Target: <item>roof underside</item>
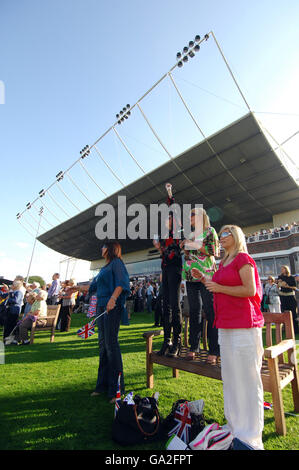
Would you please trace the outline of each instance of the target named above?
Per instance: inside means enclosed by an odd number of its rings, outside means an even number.
[[[212,224],[217,230],[225,223],[237,224],[243,227],[270,222],[274,214],[298,209],[299,189],[273,150],[252,113],[251,112],[237,121],[136,181],[100,202],[115,206],[116,220],[118,196],[126,196],[128,205],[138,202],[148,206],[154,203],[166,202],[165,182],[171,182],[176,202],[180,204],[202,204],[210,216]],[[99,259],[99,241],[95,234],[95,226],[99,219],[95,214],[96,204],[83,212],[39,236],[38,240],[50,248],[65,255],[90,261]],[[153,246],[150,240],[128,240],[121,240],[123,254]]]

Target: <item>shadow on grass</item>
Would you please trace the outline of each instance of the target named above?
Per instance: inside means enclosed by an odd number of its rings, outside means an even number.
[[[79,360],[86,358],[98,357],[99,351],[97,338],[93,339],[84,340],[62,341],[51,343],[36,343],[32,345],[22,346],[7,346],[5,349],[5,364],[32,363],[36,363],[40,362],[45,363],[61,359],[68,360],[68,359]],[[137,339],[135,338],[130,341],[127,337],[119,340],[122,355],[133,353],[145,353],[145,342],[143,338]]]
[[[66,387],[59,390],[47,390],[46,397],[39,394],[23,394],[17,397],[7,397],[1,406],[2,410],[1,423],[0,448],[6,450],[26,449],[45,450],[116,450],[121,447],[113,441],[111,435],[114,412],[114,405],[110,404],[105,396],[91,397],[89,389],[75,390],[71,387]],[[154,449],[165,443],[146,446],[139,446],[135,449]]]

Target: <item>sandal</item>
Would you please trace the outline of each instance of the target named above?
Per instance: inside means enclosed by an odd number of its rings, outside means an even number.
[[[186,356],[185,359],[188,361],[194,360],[195,358],[195,352],[191,351],[189,351]]]
[[[212,365],[216,365],[217,361],[217,356],[215,355],[209,355],[206,361],[207,363]]]
[[[95,391],[91,393],[90,396],[98,396],[102,393],[98,392]]]

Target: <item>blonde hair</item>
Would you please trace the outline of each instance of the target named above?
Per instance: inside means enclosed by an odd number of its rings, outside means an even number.
[[[38,294],[38,296],[42,297],[42,300],[47,300],[48,295],[47,291],[43,290],[40,290]]]
[[[290,276],[290,270],[288,266],[287,265],[283,265],[283,266],[280,267],[283,268],[284,268],[287,274],[285,275]]]
[[[14,281],[13,282],[13,286],[17,288],[18,289],[19,289],[23,286],[23,282],[20,280],[16,280]]]
[[[202,216],[203,226],[203,231],[205,231],[210,225],[210,220],[208,215],[205,210],[201,207],[196,207],[191,210],[190,214],[193,214],[197,216]]]
[[[239,226],[233,225],[224,225],[221,229],[219,233],[219,239],[220,237],[222,232],[228,230],[232,235],[234,239],[235,243],[235,249],[233,253],[234,258],[238,253],[248,253],[246,242],[245,235],[241,228]],[[228,257],[230,255],[226,252],[225,248],[224,250],[225,253],[222,261],[224,262]]]

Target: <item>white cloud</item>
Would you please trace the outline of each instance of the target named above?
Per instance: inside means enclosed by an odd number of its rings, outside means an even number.
[[[20,248],[28,248],[29,246],[29,244],[25,242],[15,242],[15,245]]]
[[[60,272],[62,281],[63,279],[73,277],[77,282],[89,280],[89,269],[90,263],[86,261],[78,260],[74,264],[74,261],[60,263],[64,258],[62,255],[37,243],[31,265],[29,275],[39,275],[44,279],[46,283],[51,282],[52,276],[55,272]],[[20,257],[17,253],[2,254],[0,266],[0,275],[1,275],[8,279],[14,279],[16,275],[22,275],[26,277],[29,267],[32,251],[30,245],[28,249],[24,248],[24,251]]]

